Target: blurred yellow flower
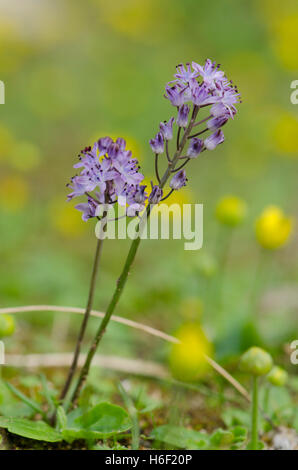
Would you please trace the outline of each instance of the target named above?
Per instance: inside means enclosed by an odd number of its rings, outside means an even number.
[[[188,381],[193,381],[205,375],[209,368],[204,355],[212,356],[213,349],[212,345],[198,323],[186,323],[179,328],[175,335],[179,339],[181,343],[173,345],[170,354],[169,360],[170,368],[174,377],[179,380]]]
[[[276,144],[276,148],[280,151],[291,156],[298,157],[298,119],[296,115],[288,113],[283,113],[280,117],[274,128],[274,132],[273,136]]]
[[[49,207],[49,213],[52,224],[60,234],[68,238],[75,238],[83,234],[89,224],[83,221],[82,222],[81,213],[75,209],[73,205],[59,198],[51,203]]]
[[[256,222],[256,235],[257,239],[261,246],[267,249],[272,250],[277,249],[285,244],[288,240],[292,231],[293,226],[293,222],[292,218],[285,216],[283,212],[279,207],[275,206],[268,206],[259,217]]]
[[[225,196],[219,200],[218,205],[217,203],[215,214],[218,221],[225,225],[232,226],[236,226],[242,223],[246,215],[246,203],[241,199],[239,197],[230,195],[231,196]]]
[[[26,204],[28,199],[29,193],[28,185],[25,179],[21,177],[17,176],[9,176],[4,178],[0,182],[0,205],[2,209],[14,212],[21,210]]]

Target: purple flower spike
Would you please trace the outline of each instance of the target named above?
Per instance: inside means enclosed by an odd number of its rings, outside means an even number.
[[[160,123],[160,130],[165,140],[171,140],[173,137],[173,129],[174,117],[173,117],[167,122],[165,121]]]
[[[170,188],[176,190],[180,189],[181,188],[186,185],[186,174],[184,170],[180,170],[173,176],[169,184]]]
[[[149,142],[153,152],[156,154],[160,154],[164,152],[164,138],[162,133],[160,132],[156,134],[155,138],[150,140]]]
[[[148,199],[149,203],[156,204],[158,204],[160,201],[163,195],[163,191],[159,186],[155,185],[155,187],[151,182],[152,190]]]
[[[218,130],[205,139],[204,144],[208,151],[209,150],[213,150],[220,144],[224,142],[224,135],[222,131],[220,130]]]
[[[184,128],[187,126],[188,122],[188,117],[190,109],[188,105],[184,104],[179,108],[177,119],[176,122],[179,127],[183,127]]]
[[[200,139],[196,137],[195,137],[191,139],[190,144],[187,151],[187,157],[190,158],[195,158],[199,155],[202,150],[204,146],[204,142]]]
[[[222,115],[222,116],[211,118],[207,123],[207,128],[213,131],[218,129],[227,123],[228,120],[230,116],[228,115]]]
[[[171,87],[167,85],[166,88],[166,93],[165,97],[170,100],[172,105],[178,107],[176,106],[181,106],[184,102],[184,94],[185,88],[181,88],[176,85],[175,85],[172,87]]]

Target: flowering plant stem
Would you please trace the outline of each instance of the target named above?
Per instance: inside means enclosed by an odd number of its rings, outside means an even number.
[[[103,243],[103,238],[99,238],[97,242],[94,259],[89,291],[88,299],[86,308],[79,332],[71,366],[70,367],[66,381],[59,398],[62,402],[64,400],[71,384],[72,380],[77,368],[78,361],[83,339],[86,331],[86,329],[91,312],[93,304],[95,288],[98,272],[99,263],[101,255]],[[101,230],[105,230],[106,223],[105,221],[106,217],[104,215]]]
[[[251,438],[250,449],[253,450],[257,450],[258,448],[258,377],[254,375],[253,380],[252,402],[252,421],[251,434]]]
[[[86,359],[79,376],[78,381],[72,395],[70,403],[71,407],[75,405],[81,390],[85,382],[94,356],[108,324],[123,291],[130,269],[134,260],[141,241],[141,229],[143,225],[142,222],[150,217],[151,208],[149,204],[136,230],[136,238],[133,240],[121,274],[117,282],[115,290],[104,317],[93,340]],[[198,106],[194,105],[191,119],[188,126],[185,131],[179,146],[172,160],[168,162],[168,166],[163,175],[158,186],[162,189],[166,183],[177,163],[187,141],[187,139],[192,129],[199,110]]]

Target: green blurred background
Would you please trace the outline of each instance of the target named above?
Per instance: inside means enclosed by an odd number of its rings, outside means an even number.
[[[103,135],[123,136],[141,164],[143,172],[149,179],[153,172],[153,160],[148,141],[156,133],[160,121],[170,117],[173,109],[163,95],[165,83],[172,79],[176,64],[193,60],[202,63],[207,56],[217,61],[238,86],[243,102],[235,119],[225,128],[226,142],[206,158],[193,162],[188,171],[189,183],[187,188],[177,193],[171,202],[204,203],[204,247],[198,252],[184,251],[183,241],[144,241],[116,313],[173,333],[183,322],[200,321],[215,344],[217,357],[240,352],[243,327],[254,314],[266,345],[278,348],[298,337],[297,238],[295,229],[290,243],[283,249],[267,256],[258,291],[258,312],[251,312],[251,298],[260,250],[255,239],[254,221],[266,205],[275,204],[292,216],[297,215],[298,107],[290,102],[290,83],[298,77],[298,5],[296,0],[217,0],[113,0],[58,0],[0,0],[0,78],[6,85],[6,103],[0,107],[0,307],[34,304],[85,306],[95,242],[93,223],[84,223],[72,203],[66,203],[66,184],[74,172],[73,167],[79,150]],[[19,315],[16,335],[7,341],[11,352],[44,352],[71,351],[79,320],[66,314],[40,313]],[[227,194],[234,194],[247,201],[248,215],[244,224],[233,233],[221,282],[221,307],[214,303],[214,291],[218,282],[217,263],[220,259],[226,236],[213,215],[217,200]],[[101,352],[148,359],[165,358],[166,348],[161,342],[113,323],[104,339]],[[106,241],[94,307],[101,311],[105,309],[128,249],[129,241]],[[89,334],[96,328],[97,320],[91,320]]]

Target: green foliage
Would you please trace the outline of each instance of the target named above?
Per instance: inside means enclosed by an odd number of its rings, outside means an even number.
[[[22,401],[21,403],[16,397],[15,394],[10,391],[3,381],[0,380],[0,415],[7,417],[17,418],[22,417],[29,417],[33,415],[32,407]]]
[[[229,430],[218,429],[211,434],[204,433],[196,431],[183,427],[168,425],[163,425],[154,429],[151,434],[150,438],[178,448],[185,449],[199,450],[202,449],[237,449],[243,445],[247,438],[247,431],[245,427],[238,426]]]
[[[175,447],[183,449],[196,450],[203,449],[208,447],[208,437],[206,434],[183,427],[178,426],[166,425],[162,425],[154,429],[150,435],[150,438]]]
[[[21,392],[11,384],[10,383],[6,383],[7,388],[14,394],[23,402],[30,407],[31,409],[37,413],[40,413],[44,418],[45,416],[45,414],[41,406],[35,401],[29,398]]]
[[[34,439],[39,441],[52,442],[58,442],[62,440],[62,435],[46,423],[42,421],[32,421],[27,419],[17,418],[8,418],[0,417],[0,427],[6,429],[10,432],[17,435],[27,438]]]
[[[71,442],[76,439],[84,439],[89,440],[107,438],[126,431],[130,429],[132,425],[131,420],[127,412],[119,406],[111,404],[107,402],[104,402],[97,405],[87,412],[82,414],[80,409],[76,409],[67,416],[67,425],[61,429],[62,435],[64,439]],[[65,418],[60,416],[60,424],[61,422],[65,425]],[[60,415],[62,414],[60,409]]]

